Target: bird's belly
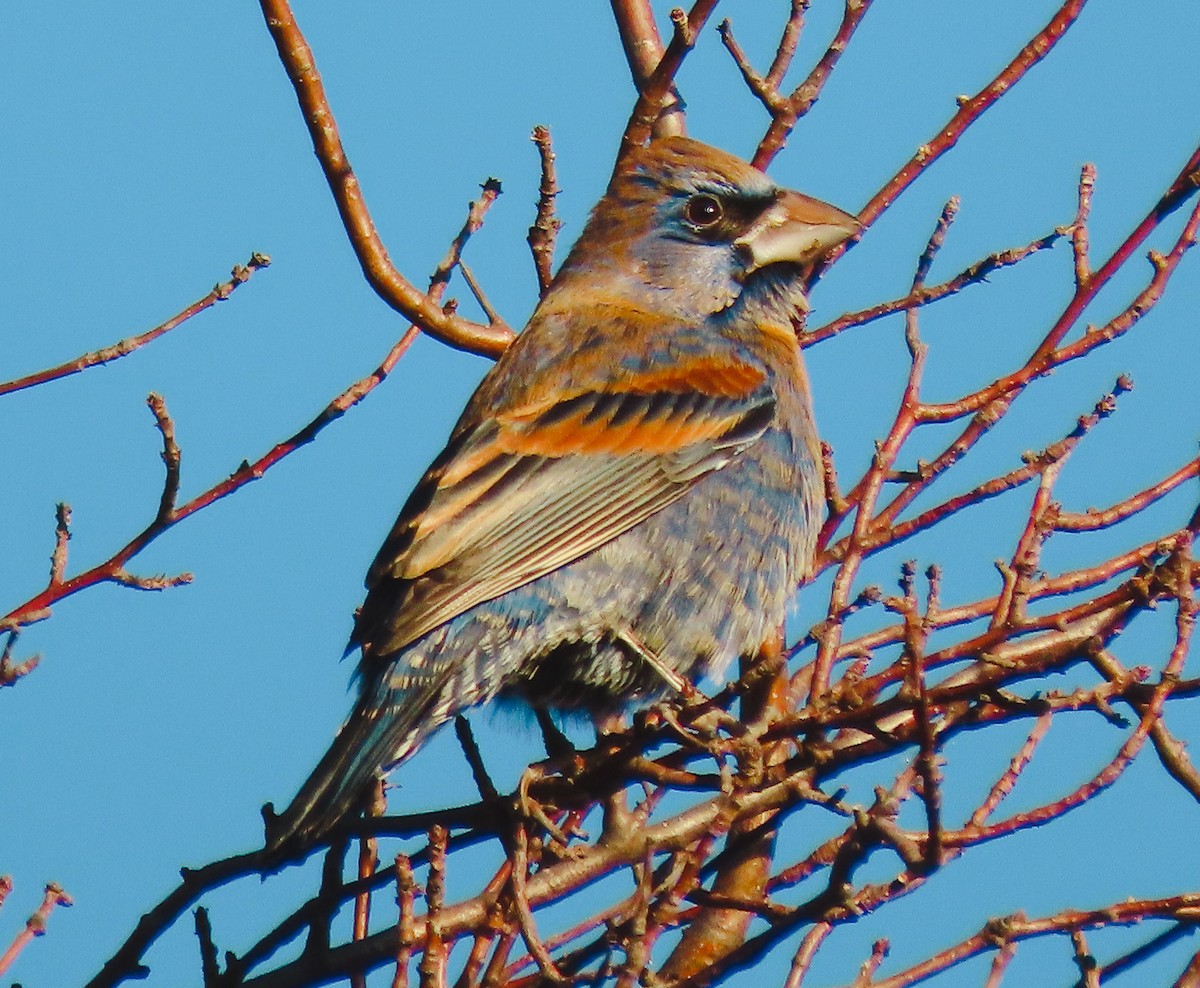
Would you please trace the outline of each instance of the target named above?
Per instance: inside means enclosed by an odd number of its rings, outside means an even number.
[[[779,626],[816,532],[811,493],[802,487],[812,477],[767,438],[759,455],[748,455],[699,482],[687,495],[612,541],[520,590],[538,601],[524,613],[537,615],[520,662],[505,678],[503,692],[540,706],[596,710],[662,695],[666,681],[644,654],[648,650],[660,663],[690,681],[721,673],[731,658],[755,651]]]

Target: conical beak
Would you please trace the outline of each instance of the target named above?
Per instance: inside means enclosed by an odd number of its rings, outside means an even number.
[[[811,263],[861,230],[861,225],[855,217],[825,202],[785,189],[772,205],[765,210],[751,228],[734,242],[735,247],[740,248],[749,259],[747,273],[776,262]]]

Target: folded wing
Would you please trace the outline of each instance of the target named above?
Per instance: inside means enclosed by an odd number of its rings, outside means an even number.
[[[645,373],[605,387],[515,407],[459,433],[418,484],[368,574],[369,593],[356,625],[353,644],[362,644],[367,658],[385,658],[474,606],[530,582],[608,542],[684,495],[699,479],[727,465],[764,434],[773,419],[775,402],[759,369],[727,360],[718,365],[710,358],[661,373]]]

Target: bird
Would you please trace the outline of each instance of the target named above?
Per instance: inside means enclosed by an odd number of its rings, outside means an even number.
[[[753,654],[778,631],[795,588],[811,568],[823,505],[819,442],[795,325],[808,308],[804,277],[832,248],[860,232],[857,218],[827,203],[781,187],[747,161],[689,137],[656,138],[626,155],[524,329],[482,379],[441,451],[415,487],[370,568],[347,653],[359,649],[357,701],[324,757],[281,815],[266,806],[266,849],[276,855],[313,846],[362,805],[368,785],[413,755],[433,732],[467,708],[500,698],[543,710],[604,715],[686,690],[702,678],[718,676],[734,657]]]

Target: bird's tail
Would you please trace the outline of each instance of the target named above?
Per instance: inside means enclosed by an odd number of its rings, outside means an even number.
[[[453,715],[446,702],[446,684],[441,681],[422,683],[399,690],[379,680],[365,684],[361,696],[329,748],[289,806],[277,816],[269,805],[263,810],[266,823],[266,851],[269,858],[278,860],[305,849],[329,833],[340,820],[349,819],[363,804],[368,785],[383,772],[410,757],[436,728]]]

